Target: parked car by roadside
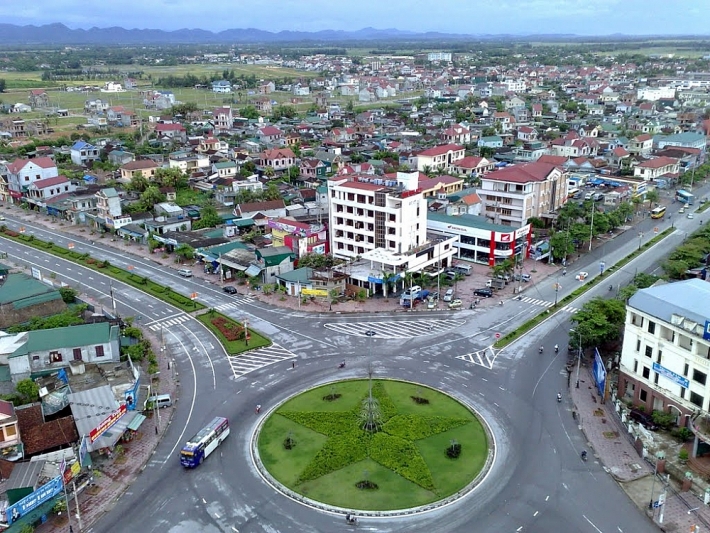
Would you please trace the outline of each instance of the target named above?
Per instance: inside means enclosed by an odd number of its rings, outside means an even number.
[[[654,422],[651,414],[636,409],[632,409],[629,414],[630,419],[637,422],[642,425],[646,429],[651,431],[655,431],[659,428]]]
[[[462,300],[458,299],[455,299],[448,304],[448,307],[451,309],[457,309],[462,307]]]
[[[474,296],[486,297],[487,298],[493,297],[493,290],[490,288],[478,288],[480,289],[475,289],[473,292]]]

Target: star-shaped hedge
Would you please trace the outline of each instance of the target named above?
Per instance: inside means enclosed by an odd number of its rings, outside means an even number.
[[[373,396],[378,400],[381,416],[382,432],[371,433],[358,427],[358,415],[359,407],[347,412],[317,412],[279,411],[281,415],[316,432],[326,435],[328,439],[320,450],[300,474],[298,483],[315,479],[367,458],[371,459],[408,480],[430,491],[436,491],[431,471],[415,445],[415,441],[429,437],[469,423],[468,419],[442,417],[437,416],[431,417],[397,414],[397,408],[387,394],[381,382],[374,382],[372,390]]]

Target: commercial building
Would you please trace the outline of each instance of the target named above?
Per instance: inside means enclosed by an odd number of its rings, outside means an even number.
[[[629,399],[637,406],[643,406],[646,412],[656,410],[674,414],[678,425],[697,429],[696,417],[710,408],[710,318],[710,283],[699,279],[664,284],[640,290],[630,298],[627,307],[624,338],[619,371],[619,397]]]

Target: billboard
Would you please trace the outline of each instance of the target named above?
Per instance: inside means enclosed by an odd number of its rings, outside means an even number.
[[[9,525],[16,521],[22,516],[30,512],[38,507],[42,504],[58,494],[63,488],[63,480],[61,474],[40,487],[29,495],[10,506],[6,510],[6,520]]]
[[[98,438],[120,419],[125,414],[127,409],[125,404],[122,404],[118,409],[113,412],[106,418],[95,428],[91,430],[89,436],[91,443],[95,442]]]
[[[595,382],[597,386],[598,391],[602,398],[604,402],[605,394],[607,372],[604,364],[600,354],[597,348],[595,348],[595,356],[593,364],[593,373]]]
[[[710,320],[706,320],[703,335],[703,339],[708,340],[710,340]]]
[[[328,295],[328,291],[323,289],[310,289],[305,288],[301,289],[301,294],[309,296],[314,296],[327,297]]]

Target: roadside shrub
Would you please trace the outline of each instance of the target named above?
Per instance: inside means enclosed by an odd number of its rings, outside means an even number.
[[[244,339],[244,328],[237,323],[220,316],[210,319],[211,322],[228,341],[234,341]]]
[[[426,417],[407,415],[397,415],[389,420],[383,427],[383,430],[389,434],[408,440],[418,440],[436,434],[467,424],[471,420],[440,417]]]
[[[676,416],[671,413],[668,413],[654,410],[652,413],[652,418],[654,423],[660,427],[668,429],[675,425]]]
[[[459,443],[453,442],[448,448],[447,446],[446,453],[447,457],[451,458],[452,459],[456,459],[460,456],[461,452],[461,446]]]
[[[693,432],[686,427],[683,427],[672,430],[671,435],[675,438],[681,443],[685,442],[689,440],[693,437]]]
[[[404,439],[392,436],[381,432],[373,435],[370,450],[370,458],[393,471],[408,480],[430,491],[436,491],[432,475],[427,465],[413,443]],[[401,457],[407,457],[407,461],[402,461]]]
[[[678,455],[678,459],[681,461],[687,461],[689,457],[689,453],[687,449],[683,448],[679,451]]]
[[[315,479],[354,463],[364,460],[367,456],[367,452],[370,436],[365,432],[356,429],[350,432],[331,437],[304,469],[299,477],[299,483]]]

